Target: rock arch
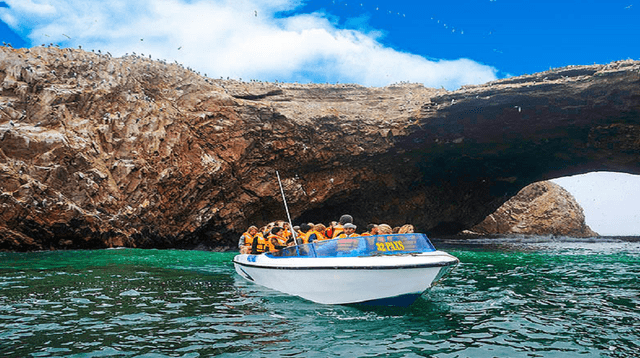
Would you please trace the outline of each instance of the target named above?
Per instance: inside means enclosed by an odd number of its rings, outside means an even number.
[[[632,61],[557,69],[448,92],[408,83],[372,89],[356,85],[310,85],[210,80],[180,66],[133,56],[118,58],[71,49],[44,48],[16,49],[0,47],[0,248],[12,250],[122,246],[151,247],[230,247],[247,225],[284,217],[274,172],[280,170],[292,214],[296,220],[330,221],[349,211],[359,224],[384,221],[396,226],[411,221],[419,230],[446,235],[475,225],[530,182],[598,170],[640,173],[640,62]]]

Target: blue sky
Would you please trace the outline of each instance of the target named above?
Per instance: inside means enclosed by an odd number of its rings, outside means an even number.
[[[181,63],[213,78],[226,77],[249,80],[326,83],[357,83],[368,86],[382,86],[401,81],[422,83],[426,86],[453,90],[465,84],[479,84],[500,78],[538,72],[557,67],[611,62],[617,60],[640,59],[640,3],[634,4],[635,0],[619,1],[562,0],[556,1],[493,0],[461,1],[380,1],[214,0],[0,0],[0,39],[18,48],[53,43],[63,46],[108,51],[116,56],[134,52]],[[607,173],[564,179],[562,185],[570,189],[586,210],[588,224],[602,234],[640,234],[640,220],[618,214],[614,223],[593,219],[621,210],[638,213],[640,207],[640,181],[634,176],[620,176],[613,180]],[[598,176],[625,188],[627,196],[618,199],[613,207],[591,209],[592,204],[611,202],[593,190],[586,200],[589,184],[598,182]]]
[[[445,59],[469,58],[497,69],[499,76],[518,75],[543,71],[553,67],[580,64],[604,63],[629,58],[640,59],[640,19],[632,1],[570,1],[564,0],[548,1],[489,0],[463,1],[310,1],[303,9],[307,11],[324,10],[335,17],[341,27],[357,26],[359,17],[365,28],[386,31],[382,42],[388,46],[430,58]]]

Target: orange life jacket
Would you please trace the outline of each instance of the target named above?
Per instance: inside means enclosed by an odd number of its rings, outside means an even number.
[[[242,236],[244,239],[244,246],[250,248],[252,244],[253,240],[253,237],[247,232],[246,232],[242,234]]]
[[[264,252],[266,247],[266,242],[262,234],[259,231],[255,236],[251,236],[247,231],[243,235],[245,239],[245,247],[252,248],[254,239],[255,240],[257,240],[256,246],[256,250],[259,254],[260,253]]]
[[[350,234],[352,235],[347,235],[346,233],[342,233],[335,238],[348,238],[362,236],[356,233]]]
[[[324,235],[323,235],[317,231],[312,229],[305,233],[301,233],[298,237],[298,243],[301,244],[307,244],[309,243],[309,239],[314,233],[316,236],[315,241],[319,241],[325,239]]]
[[[273,252],[279,250],[274,244],[272,241],[275,240],[277,245],[282,246],[286,246],[286,239],[278,235],[273,234],[269,234],[267,242],[267,246],[270,252]]]
[[[267,239],[266,241],[265,252],[272,252],[277,251],[273,245],[271,241],[272,240]]]
[[[297,240],[298,244],[308,244],[308,235],[311,233],[309,232],[305,233],[301,233],[297,235]]]
[[[266,248],[267,241],[261,233],[257,233],[254,237],[254,240],[257,240],[256,247],[256,252],[259,253],[265,252]]]
[[[323,235],[326,237],[324,238],[331,239],[333,236],[333,228],[331,227],[329,227],[324,230]]]
[[[328,239],[326,235],[322,232],[316,231],[318,230],[313,230],[313,231],[316,235],[317,236],[317,240],[321,241],[326,240]]]
[[[316,241],[321,241],[326,239],[326,237],[321,233],[313,229],[308,232],[307,233],[307,241],[314,233],[316,236],[315,242]]]
[[[342,225],[338,224],[338,225],[334,227],[331,234],[331,238],[336,238],[345,231]]]

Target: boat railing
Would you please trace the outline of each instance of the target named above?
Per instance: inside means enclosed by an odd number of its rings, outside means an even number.
[[[308,244],[299,245],[286,248],[275,252],[265,254],[274,258],[301,257],[348,257],[390,255],[425,252],[431,252],[436,250],[425,234],[415,233],[410,234],[373,235],[318,241]]]

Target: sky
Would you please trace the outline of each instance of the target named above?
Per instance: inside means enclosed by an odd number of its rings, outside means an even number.
[[[14,47],[29,47],[50,44],[112,53],[115,57],[135,53],[171,62],[176,61],[212,78],[310,83],[355,83],[367,86],[384,86],[399,82],[421,83],[428,87],[454,90],[465,84],[479,84],[501,78],[533,73],[570,65],[602,64],[617,60],[640,59],[640,1],[540,0],[355,1],[327,0],[311,1],[283,0],[0,0],[0,39]],[[597,173],[556,181],[571,192],[585,209],[587,224],[602,235],[640,235],[640,177]],[[624,188],[625,195],[595,189],[606,180],[607,186]]]

